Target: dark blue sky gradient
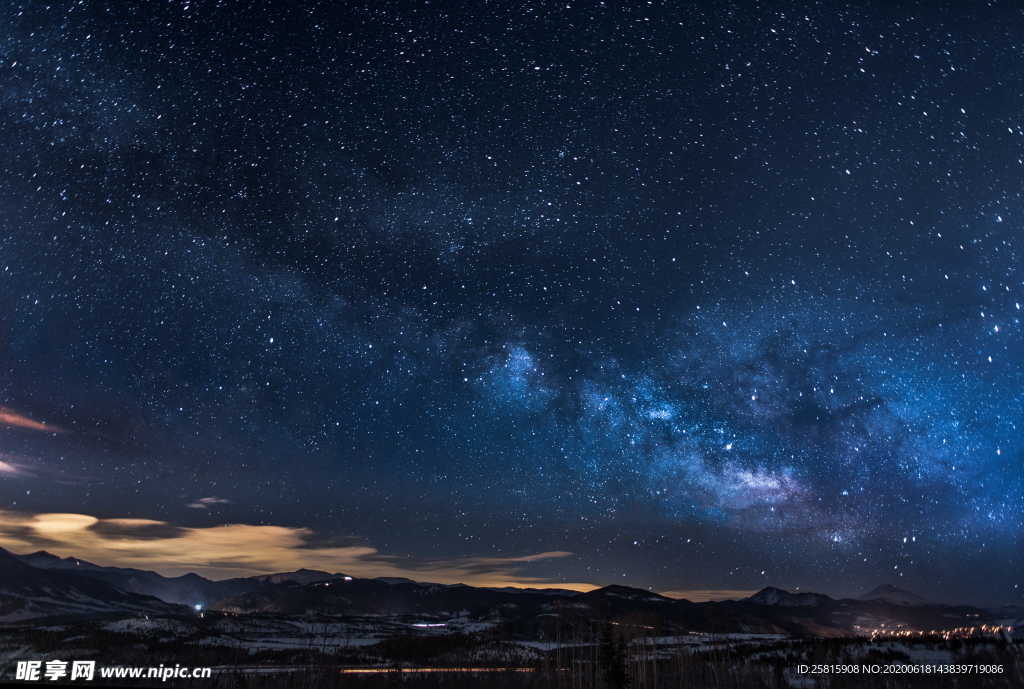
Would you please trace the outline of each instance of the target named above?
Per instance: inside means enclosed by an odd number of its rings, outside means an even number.
[[[1021,233],[1024,228],[1024,16],[1014,3],[513,3],[243,3],[176,0],[158,3],[12,3],[2,10],[0,38],[0,406],[65,429],[56,435],[0,425],[0,508],[16,513],[66,512],[153,519],[195,528],[227,522],[308,527],[316,542],[366,544],[410,561],[559,551],[575,555],[530,564],[537,577],[682,590],[785,586],[851,594],[888,581],[939,599],[1022,601],[1024,490]],[[190,509],[201,496],[226,501]]]

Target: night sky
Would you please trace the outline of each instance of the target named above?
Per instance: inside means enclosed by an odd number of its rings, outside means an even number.
[[[942,600],[1019,603],[1024,597],[1024,325],[1024,197],[1024,14],[1016,3],[441,2],[56,2],[6,2],[0,18],[0,545],[19,553],[43,548],[108,564],[225,576],[313,566],[334,571],[466,583],[581,586],[617,583],[699,598],[776,586],[850,595],[887,582]]]

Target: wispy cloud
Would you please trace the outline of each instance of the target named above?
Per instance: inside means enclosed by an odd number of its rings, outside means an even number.
[[[11,427],[45,432],[58,433],[63,432],[63,428],[32,419],[13,409],[0,406],[0,426],[7,426]]]
[[[21,456],[0,452],[0,478],[7,477],[23,477],[32,476],[36,473],[29,469],[29,465],[25,463],[26,458]]]
[[[231,502],[230,500],[214,496],[200,498],[193,502],[187,504],[186,506],[193,509],[209,509],[210,505],[227,504]]]
[[[73,556],[108,565],[152,569],[171,576],[194,571],[212,577],[245,576],[298,569],[303,567],[344,573],[359,577],[400,577],[444,583],[463,583],[479,586],[555,587],[579,590],[592,590],[595,585],[530,575],[527,570],[535,563],[574,556],[570,552],[556,551],[507,557],[474,557],[440,560],[416,560],[384,553],[370,546],[318,546],[311,543],[315,534],[307,528],[269,525],[233,524],[205,527],[183,527],[162,521],[146,519],[112,519],[72,513],[47,513],[31,514],[0,510],[0,546],[19,552],[45,549],[61,556]]]
[[[19,467],[6,461],[0,459],[0,475],[5,475],[10,476],[19,475],[23,473]]]
[[[688,589],[686,590],[673,590],[660,592],[666,597],[689,600],[693,602],[703,602],[729,600],[736,600],[749,597],[755,594],[756,590],[712,589]]]
[[[548,551],[529,555],[514,557],[498,557],[480,558],[479,562],[491,564],[507,564],[533,562],[550,559],[571,557],[574,553],[567,551]]]

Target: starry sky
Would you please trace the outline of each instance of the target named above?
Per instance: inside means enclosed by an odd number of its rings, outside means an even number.
[[[1024,14],[1015,3],[455,2],[250,2],[167,0],[144,2],[5,3],[0,24],[0,545],[22,553],[40,548],[110,563],[221,575],[305,567],[432,580],[581,587],[619,583],[700,599],[776,585],[848,595],[888,582],[943,600],[1019,603],[1024,597],[1024,367],[1022,232],[1024,228]]]

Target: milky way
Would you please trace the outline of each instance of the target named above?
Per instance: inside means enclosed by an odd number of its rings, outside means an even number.
[[[54,547],[31,515],[74,514],[37,523],[200,529],[231,525],[281,526],[289,547],[375,559],[374,570],[468,577],[484,562],[529,582],[623,583],[662,591],[751,590],[768,584],[851,594],[888,581],[936,598],[1020,602],[1023,592],[1024,471],[1020,237],[1024,223],[1024,72],[1020,65],[1024,19],[1013,3],[908,5],[697,3],[295,3],[267,5],[175,1],[157,4],[17,3],[5,7],[0,32],[0,482],[4,548]]]

